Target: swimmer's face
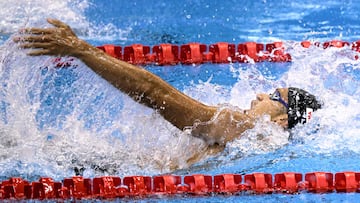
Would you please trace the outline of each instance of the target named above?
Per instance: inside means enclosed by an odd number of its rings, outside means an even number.
[[[287,109],[284,104],[283,104],[277,100],[275,100],[268,94],[259,94],[256,96],[256,100],[251,101],[251,108],[248,112],[255,116],[257,116],[256,117],[264,115],[268,115],[271,117],[271,121],[275,122],[281,126],[285,128],[287,128],[288,124],[288,118]],[[274,94],[278,91],[280,97],[284,102],[288,103],[288,88],[279,88],[275,90]]]

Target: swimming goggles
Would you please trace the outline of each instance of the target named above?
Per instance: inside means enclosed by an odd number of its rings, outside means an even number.
[[[279,91],[278,90],[274,90],[276,91],[272,94],[270,94],[270,99],[274,101],[278,101],[279,102],[283,105],[288,109],[288,105],[281,97],[281,95]]]

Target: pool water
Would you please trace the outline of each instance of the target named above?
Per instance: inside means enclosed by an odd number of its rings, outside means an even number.
[[[360,89],[360,61],[354,59],[356,54],[350,47],[325,49],[313,46],[307,49],[299,45],[300,41],[324,42],[336,39],[351,42],[359,40],[359,4],[355,1],[331,1],[323,2],[307,0],[301,2],[268,0],[256,1],[133,1],[129,2],[121,1],[81,0],[69,1],[20,0],[15,2],[6,0],[0,2],[1,9],[0,38],[0,76],[1,80],[0,103],[0,181],[17,176],[33,181],[45,175],[59,180],[73,176],[75,167],[85,177],[94,177],[102,175],[155,175],[167,173],[182,175],[201,173],[212,175],[227,173],[247,174],[254,172],[277,173],[287,171],[304,173],[316,171],[337,172],[359,170]],[[284,42],[287,51],[292,57],[292,63],[245,63],[162,66],[148,65],[144,67],[188,95],[209,105],[226,103],[246,109],[257,93],[270,93],[277,87],[296,86],[308,90],[325,102],[324,108],[316,112],[313,122],[297,127],[290,133],[264,120],[259,121],[255,127],[240,138],[228,144],[223,152],[215,156],[206,157],[196,164],[188,167],[184,162],[190,155],[206,147],[202,141],[176,129],[152,110],[136,103],[104,81],[77,60],[74,67],[59,69],[52,66],[49,57],[28,57],[23,50],[19,50],[10,39],[12,35],[25,26],[49,26],[44,20],[48,17],[57,18],[69,24],[81,38],[94,45],[113,44],[124,46],[138,43],[151,46],[163,43],[182,45],[191,42],[200,42],[208,45],[218,42],[240,43],[254,41],[261,43]],[[315,194],[305,193],[297,195],[253,195],[154,199],[168,201],[242,201],[246,202],[269,201],[273,202],[308,201],[354,201],[359,198],[359,194]],[[170,170],[171,162],[176,162],[180,167],[176,170]]]

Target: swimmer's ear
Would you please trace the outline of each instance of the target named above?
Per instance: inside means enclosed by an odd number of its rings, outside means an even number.
[[[288,120],[287,115],[281,115],[277,117],[276,117],[273,119],[271,120],[274,122],[280,126],[281,126],[285,129],[289,128],[288,127]]]
[[[275,121],[277,124],[285,129],[289,128],[288,127],[288,121],[286,120],[280,119]]]

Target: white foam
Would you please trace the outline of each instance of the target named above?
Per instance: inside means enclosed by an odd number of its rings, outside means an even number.
[[[2,108],[6,109],[0,120],[0,164],[5,172],[18,170],[22,173],[64,177],[73,175],[73,167],[85,167],[85,176],[93,176],[101,172],[91,169],[96,166],[109,169],[105,173],[113,173],[121,175],[144,174],[154,174],[168,172],[176,165],[180,168],[187,168],[186,160],[195,153],[205,149],[203,142],[180,131],[166,121],[153,111],[135,102],[112,87],[80,63],[61,84],[55,84],[62,75],[51,66],[46,71],[42,68],[49,57],[26,57],[23,51],[19,51],[12,42],[8,41],[1,46],[0,78],[2,82],[0,95]],[[326,153],[347,148],[357,152],[359,141],[357,131],[360,125],[359,82],[344,67],[359,68],[359,61],[352,59],[355,53],[348,47],[341,49],[326,49],[315,47],[305,49],[295,43],[289,42],[286,49],[294,57],[289,71],[278,80],[264,76],[256,65],[250,64],[245,71],[239,64],[232,64],[228,66],[232,75],[240,80],[231,87],[216,84],[210,79],[185,87],[185,93],[207,104],[214,105],[226,102],[244,109],[249,108],[250,101],[260,92],[270,93],[277,87],[296,86],[310,91],[325,101],[324,108],[314,115],[314,122],[295,128],[294,140],[302,141],[307,147],[299,147],[298,153]],[[25,26],[48,26],[44,20],[47,16],[64,20],[80,32],[86,33],[86,37],[107,40],[119,36],[114,32],[120,29],[112,25],[96,25],[94,30],[88,29],[89,23],[82,13],[88,5],[88,1],[52,1],[50,5],[47,1],[1,1],[0,5],[16,15],[11,16],[1,10],[0,16],[3,20],[0,26],[0,31],[4,33],[12,33]],[[240,138],[228,144],[227,150],[231,153],[222,159],[229,162],[238,155],[248,155],[271,152],[288,144],[289,133],[265,120],[259,121],[254,129],[248,131]],[[109,26],[106,30],[96,29],[100,27]],[[56,99],[56,94],[64,96]],[[46,112],[38,113],[45,108]],[[36,166],[31,169],[27,166]]]
[[[89,23],[86,20],[84,14],[85,9],[87,8],[89,4],[87,0],[74,0],[76,1],[68,0],[55,0],[51,1],[41,0],[19,0],[15,1],[11,0],[0,0],[0,7],[4,9],[0,9],[0,33],[15,33],[20,29],[26,26],[39,26],[41,22],[43,26],[46,18],[55,18],[60,19],[69,24],[74,28],[83,30],[87,28]]]

